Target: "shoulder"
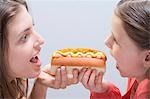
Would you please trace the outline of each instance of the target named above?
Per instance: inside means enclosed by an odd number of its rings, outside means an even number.
[[[130,90],[131,86],[132,87],[136,80],[134,79],[136,78],[128,78],[128,83],[127,90]]]
[[[139,90],[144,91],[149,91],[150,93],[150,80],[146,79],[142,81],[139,85],[137,90],[138,90],[141,91]]]
[[[150,80],[146,79],[144,80],[139,84],[136,92],[138,93],[136,93],[138,97],[148,97],[149,96],[150,98]]]

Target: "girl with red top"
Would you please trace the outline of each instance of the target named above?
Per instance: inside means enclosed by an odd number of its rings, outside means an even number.
[[[87,88],[91,93],[90,99],[150,99],[150,0],[121,0],[118,4],[116,9],[114,11],[112,17],[112,27],[111,34],[107,39],[105,43],[110,50],[111,55],[115,58],[116,62],[116,67],[119,71],[121,76],[124,77],[128,77],[128,84],[126,93],[122,97],[118,88],[113,85],[113,84],[102,81],[103,74],[101,73],[100,72],[97,76],[96,74],[96,70],[86,69],[82,69],[79,76],[79,80],[81,81],[85,88]]]

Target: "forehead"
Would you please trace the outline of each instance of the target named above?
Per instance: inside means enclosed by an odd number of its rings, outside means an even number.
[[[22,32],[23,29],[28,27],[30,23],[31,24],[32,24],[31,21],[32,20],[31,17],[28,12],[26,8],[24,7],[26,6],[20,5],[17,12],[15,16],[14,15],[10,21],[9,21],[7,25],[7,29],[9,34],[13,33],[17,33]]]
[[[125,31],[122,24],[122,20],[114,13],[112,15],[112,30],[113,28],[114,32],[118,32],[116,31],[120,32],[119,35],[121,33],[123,35],[127,33]]]
[[[114,13],[112,15],[112,29],[113,35],[117,38],[121,39],[122,40],[126,38],[128,38],[128,36],[123,26],[123,23],[121,19]]]
[[[122,45],[127,48],[130,48],[128,47],[133,48],[133,47],[137,48],[134,41],[129,37],[127,33],[123,27],[123,23],[121,19],[114,13],[113,12],[112,19],[112,32],[116,40]]]

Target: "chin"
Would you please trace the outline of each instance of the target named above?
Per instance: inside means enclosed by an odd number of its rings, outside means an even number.
[[[33,74],[28,76],[28,78],[35,78],[39,76],[41,72],[40,70],[39,72],[33,73]]]
[[[122,78],[123,77],[127,77],[124,75],[120,74]]]
[[[127,77],[127,76],[120,72],[120,75],[123,77]]]

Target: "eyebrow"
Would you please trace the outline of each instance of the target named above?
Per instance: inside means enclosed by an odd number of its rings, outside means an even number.
[[[30,30],[31,27],[27,27],[27,28],[20,32],[18,36],[19,37],[20,37],[22,33],[27,32],[29,30]],[[33,26],[36,24],[32,23],[32,27]]]
[[[27,28],[22,32],[25,32],[31,29],[29,28],[31,27]]]
[[[23,33],[28,32],[26,31],[30,30],[30,28],[26,28],[26,29],[20,32],[18,36],[17,34],[17,38],[20,38],[21,37]]]
[[[114,34],[111,30],[111,32],[114,39],[115,39]]]

